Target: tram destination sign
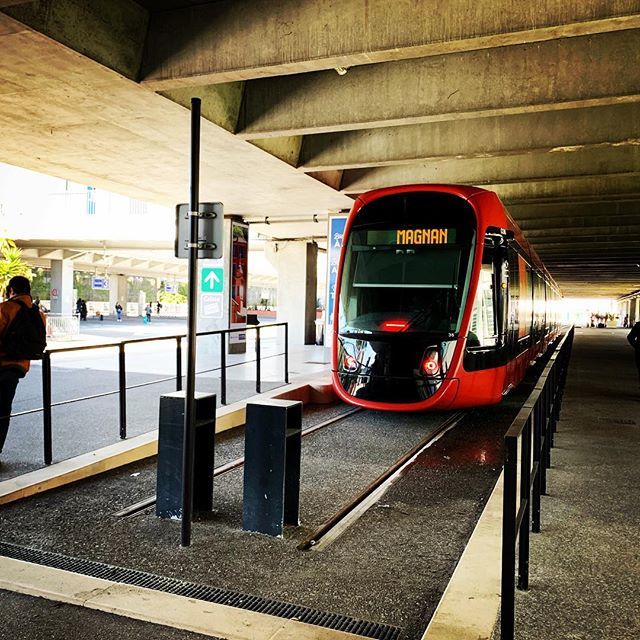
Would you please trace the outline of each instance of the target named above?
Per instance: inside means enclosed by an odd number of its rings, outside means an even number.
[[[442,245],[455,244],[457,233],[455,228],[409,228],[407,229],[375,230],[369,230],[367,233],[367,246],[378,245]]]

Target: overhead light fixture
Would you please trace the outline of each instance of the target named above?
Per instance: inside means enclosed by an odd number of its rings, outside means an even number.
[[[343,76],[347,74],[348,68],[349,67],[345,67],[339,66],[340,67],[336,67],[335,70],[338,74],[338,75]]]

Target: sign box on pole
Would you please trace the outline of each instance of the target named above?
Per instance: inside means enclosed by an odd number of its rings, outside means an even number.
[[[215,259],[222,258],[223,252],[223,233],[224,213],[223,204],[219,202],[212,203],[199,203],[198,228],[198,259]],[[188,204],[178,204],[176,208],[176,224],[175,257],[180,258],[188,258],[190,239],[190,213]]]

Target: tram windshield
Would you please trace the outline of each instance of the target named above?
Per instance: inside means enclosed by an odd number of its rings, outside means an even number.
[[[339,331],[342,336],[352,334],[415,332],[439,334],[457,332],[462,314],[473,228],[465,211],[465,224],[460,224],[459,216],[449,214],[432,216],[414,215],[405,205],[399,215],[359,215],[352,227],[347,240],[340,295]]]

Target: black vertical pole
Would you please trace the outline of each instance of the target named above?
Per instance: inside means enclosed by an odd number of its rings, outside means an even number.
[[[221,347],[220,356],[221,382],[221,405],[227,405],[226,396],[227,377],[226,364],[226,348],[227,336],[224,332],[219,334],[220,336],[220,343]]]
[[[259,325],[256,329],[256,341],[255,345],[256,351],[256,393],[261,393],[261,353],[260,330]]]
[[[195,401],[194,403],[196,352],[196,314],[198,242],[200,129],[201,99],[191,98],[191,163],[189,208],[190,222],[190,234],[188,268],[188,307],[187,366],[183,447],[182,496],[181,546],[190,546],[193,505],[194,428]]]
[[[288,362],[289,358],[288,345],[289,345],[288,332],[288,323],[285,323],[284,328],[284,340],[285,344],[284,361],[284,365],[285,383],[288,384],[289,382],[289,366]]]
[[[517,438],[505,437],[504,487],[502,533],[502,564],[501,587],[501,640],[513,640],[514,636],[515,616],[515,575],[516,553],[516,537],[517,533],[516,524],[517,513],[516,505],[517,463]]]
[[[181,391],[182,389],[182,338],[177,336],[176,355],[176,391]]]
[[[45,351],[43,355],[42,372],[43,408],[43,428],[44,450],[44,461],[46,465],[50,465],[52,461],[52,419],[51,396],[51,355]]]
[[[528,590],[529,582],[529,550],[530,544],[529,537],[530,515],[531,480],[530,476],[531,466],[531,435],[532,419],[530,415],[525,425],[521,438],[520,488],[520,503],[523,513],[519,533],[516,534],[519,540],[518,553],[518,580],[517,585],[519,590]]]
[[[125,353],[124,343],[120,343],[119,348],[119,431],[121,439],[126,439],[127,435],[126,414],[126,376]]]

